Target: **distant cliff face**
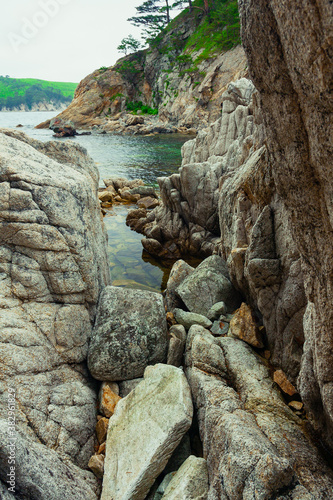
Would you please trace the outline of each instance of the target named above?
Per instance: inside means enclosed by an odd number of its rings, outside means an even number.
[[[289,216],[294,240],[302,259],[307,306],[304,318],[305,341],[298,384],[302,396],[313,422],[321,430],[332,447],[333,409],[333,315],[332,311],[333,295],[333,182],[332,167],[333,145],[332,95],[333,85],[333,58],[332,45],[333,23],[333,5],[331,0],[304,0],[297,2],[290,0],[240,0],[243,44],[248,58],[250,74],[259,92],[267,138],[267,145],[275,184]]]
[[[121,59],[112,67],[98,69],[81,81],[76,90],[74,99],[67,109],[58,116],[63,119],[72,120],[77,128],[87,128],[97,125],[109,128],[113,117],[126,110],[126,102],[140,102],[158,111],[159,121],[181,127],[201,129],[217,119],[221,113],[221,96],[230,82],[247,74],[245,53],[240,46],[208,58],[202,57],[198,62],[198,57],[202,51],[192,52],[185,48],[186,42],[196,29],[196,25],[192,17],[185,17],[183,21],[170,28],[155,47],[129,55]]]

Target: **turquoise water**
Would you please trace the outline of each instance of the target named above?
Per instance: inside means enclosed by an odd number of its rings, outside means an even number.
[[[80,136],[69,139],[84,146],[95,162],[99,169],[101,178],[100,186],[104,186],[102,179],[112,177],[124,177],[128,179],[138,178],[143,179],[145,183],[155,185],[157,177],[170,175],[176,172],[181,164],[181,145],[190,138],[184,135],[176,134],[167,134],[151,136],[125,136],[96,134],[98,135]],[[113,285],[124,287],[147,289],[157,291],[164,289],[172,265],[170,261],[159,261],[153,258],[143,250],[141,243],[142,235],[131,230],[125,223],[128,211],[136,206],[120,205],[115,206],[107,210],[104,220],[108,235],[108,252]],[[34,128],[37,124],[54,116],[55,112],[12,112],[8,113],[0,112],[0,127],[6,127],[15,128],[18,123],[24,126],[18,129],[37,139],[44,141],[53,139],[51,130]]]

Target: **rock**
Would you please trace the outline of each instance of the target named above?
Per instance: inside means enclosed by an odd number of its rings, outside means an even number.
[[[120,396],[123,398],[127,396],[132,390],[134,390],[137,385],[141,382],[142,382],[143,378],[136,378],[138,379],[128,380],[127,380],[120,382],[119,386],[120,388]]]
[[[191,455],[183,464],[171,480],[168,485],[163,496],[163,500],[176,500],[180,499],[185,500],[207,500],[208,496],[208,478],[207,463],[205,459]]]
[[[226,370],[225,360],[218,340],[213,337],[208,330],[201,326],[197,325],[193,325],[188,333],[187,339],[185,361],[185,365],[194,367],[206,372],[219,375],[221,376],[226,375],[227,369]]]
[[[252,311],[248,305],[244,303],[242,303],[240,308],[236,311],[233,317],[230,322],[230,327],[229,331],[230,335],[236,337],[257,348],[263,348],[263,344],[261,336],[258,328],[255,322]]]
[[[131,194],[129,190],[121,190],[121,194],[120,195],[122,199],[128,202],[133,203],[137,203],[140,199],[140,195],[135,195]]]
[[[113,390],[115,385],[119,393],[119,389],[117,384],[104,382],[101,387],[99,395],[99,410],[105,417],[110,418],[113,414],[115,410],[116,404],[120,401],[121,397]]]
[[[59,118],[55,118],[51,120],[49,128],[55,132],[55,137],[69,137],[77,135],[77,133],[75,129],[75,127],[72,121],[68,120],[65,121]]]
[[[154,188],[150,186],[139,186],[132,188],[130,191],[131,194],[139,194],[141,198],[142,197],[149,197],[158,198],[158,197]]]
[[[226,314],[227,310],[227,308],[224,302],[217,302],[211,307],[207,314],[208,320],[209,318],[212,322],[213,321],[219,318],[221,315]]]
[[[106,441],[104,441],[98,448],[97,453],[98,455],[103,454],[101,455],[105,455],[106,443]]]
[[[99,192],[98,195],[99,200],[103,203],[104,202],[110,202],[112,203],[114,197],[112,193],[108,190],[104,190],[106,191]]]
[[[161,295],[151,292],[140,290],[125,289],[114,287],[106,287],[102,292],[98,306],[96,322],[92,334],[88,355],[88,363],[89,369],[93,376],[99,380],[118,381],[141,377],[147,365],[165,361],[167,356],[167,327],[163,302]]]
[[[167,365],[172,365],[177,367],[181,366],[182,362],[183,356],[186,340],[186,332],[184,326],[180,325],[173,325],[169,330],[170,339],[169,346],[167,361]]]
[[[192,403],[190,391],[185,377],[181,369],[166,365],[158,364],[145,370],[144,379],[131,393],[118,404],[115,414],[110,421],[106,450],[105,470],[101,500],[115,498],[143,500],[146,496],[156,477],[162,472],[169,458],[192,423]]]
[[[229,322],[227,322],[223,320],[217,320],[219,321],[214,321],[212,326],[210,328],[211,333],[215,335],[221,336],[222,335],[227,335],[229,331],[229,326],[230,326]]]
[[[201,355],[203,339],[207,343],[210,333],[193,326],[187,337],[186,358],[186,372],[190,385],[198,417],[200,435],[202,439],[204,456],[208,459],[209,489],[208,498],[252,498],[254,493],[262,498],[271,498],[282,493],[280,488],[284,488],[284,494],[292,498],[301,491],[305,498],[326,498],[333,486],[333,474],[316,449],[304,429],[303,423],[282,400],[281,396],[269,374],[269,370],[253,352],[250,346],[240,340],[227,337],[216,339],[211,335],[210,342],[214,349],[206,349],[205,367],[200,368],[197,362]],[[219,365],[219,372],[215,371]]]
[[[74,498],[80,500],[97,500],[99,496],[99,490],[97,481],[91,472],[84,471],[69,461],[62,461],[58,453],[37,442],[34,442],[25,435],[18,433],[16,434],[15,449],[15,496],[12,498],[17,498],[17,493],[21,497],[36,500],[48,500],[51,498],[55,500],[71,500]],[[5,485],[7,481],[8,465],[8,427],[7,420],[0,420],[0,477]],[[6,496],[0,498],[7,500]],[[9,496],[8,500],[13,497]]]
[[[88,466],[92,471],[94,473],[96,477],[101,478],[103,477],[104,471],[104,455],[100,454],[96,454],[98,455],[93,455],[89,461]]]
[[[184,326],[187,330],[193,325],[200,325],[206,328],[210,328],[212,326],[212,322],[207,318],[204,316],[200,314],[184,311],[181,309],[176,308],[175,310],[174,308],[174,315],[176,320],[179,324]]]
[[[106,439],[107,431],[109,423],[109,419],[105,417],[103,417],[99,419],[96,426],[96,433],[99,444],[102,444]]]
[[[161,500],[169,483],[176,473],[177,472],[171,472],[165,476],[163,480],[158,487],[155,494],[154,495],[153,500]]]
[[[1,164],[0,169],[0,265],[1,269],[0,314],[0,359],[2,378],[0,396],[0,418],[7,419],[7,387],[15,391],[17,431],[32,443],[40,443],[38,454],[43,458],[51,448],[59,459],[74,463],[85,470],[94,449],[94,438],[96,419],[96,393],[85,365],[94,316],[100,291],[109,281],[109,268],[106,250],[106,238],[101,223],[101,216],[97,197],[98,171],[82,147],[66,142],[40,142],[30,138],[21,132],[4,130],[0,135]],[[25,482],[33,484],[32,476],[37,469],[28,470],[32,464],[29,460],[24,467]],[[52,489],[56,483],[52,479],[48,495],[58,495]],[[64,490],[59,484],[59,492]],[[64,478],[65,485],[69,478]]]
[[[126,125],[127,127],[132,126],[134,126],[138,124],[143,124],[145,120],[144,121],[144,117],[140,116],[139,116],[133,115],[135,116],[129,116],[126,121]]]
[[[300,411],[302,410],[304,406],[302,402],[298,401],[292,401],[288,403],[288,405],[289,407],[296,411]]]
[[[186,278],[182,282],[177,288],[176,292],[190,311],[198,314],[207,315],[210,309],[215,303],[224,301],[230,311],[234,310],[240,299],[239,294],[235,289],[227,277],[228,275],[226,264],[221,257],[214,255],[206,259]]]
[[[168,475],[169,473],[177,471],[180,467],[191,454],[191,443],[189,433],[186,433],[173,453],[168,461],[167,465],[162,473]]]
[[[159,201],[155,198],[151,197],[146,197],[139,199],[137,202],[138,207],[141,208],[148,209],[152,209],[158,206],[159,205]]]
[[[108,188],[112,187],[116,192],[126,187],[129,189],[131,189],[135,187],[141,186],[145,183],[140,179],[129,180],[125,178],[106,178],[108,179],[103,179],[104,185]]]
[[[173,264],[168,280],[165,295],[166,302],[168,311],[173,311],[174,308],[180,308],[182,304],[179,298],[176,294],[176,289],[184,280],[188,276],[194,271],[194,268],[181,259],[179,259]]]
[[[290,396],[297,394],[297,390],[295,388],[290,382],[285,375],[282,370],[276,370],[273,377],[274,381],[275,382],[276,382],[282,391]]]

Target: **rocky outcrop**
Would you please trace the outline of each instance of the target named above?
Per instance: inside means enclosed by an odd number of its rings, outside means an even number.
[[[248,57],[250,74],[258,90],[267,137],[267,147],[277,190],[290,220],[293,239],[301,258],[306,296],[306,310],[304,318],[305,340],[298,386],[312,422],[324,435],[326,440],[333,449],[332,431],[333,427],[333,374],[331,368],[333,361],[333,335],[332,296],[333,276],[332,270],[333,252],[333,238],[332,234],[333,214],[332,200],[333,180],[331,169],[332,161],[333,106],[332,99],[332,30],[333,6],[330,0],[303,0],[300,4],[290,1],[278,2],[274,0],[240,0],[243,42]],[[293,273],[300,273],[300,265],[295,263]],[[290,306],[295,309],[291,301]]]
[[[101,500],[108,500],[112,498],[116,500],[144,500],[154,481],[163,470],[173,452],[191,425],[193,409],[190,390],[185,375],[181,369],[166,365],[158,364],[145,370],[144,380],[125,398],[118,403],[115,414],[110,420],[107,439],[106,452],[105,470]]]
[[[0,410],[2,419],[7,419],[8,393],[15,394],[15,414],[17,434],[25,437],[17,449],[20,453],[16,465],[17,486],[24,498],[58,498],[52,488],[63,480],[64,488],[72,474],[70,461],[79,466],[74,468],[76,479],[66,494],[81,498],[96,498],[96,484],[93,477],[91,492],[86,482],[91,473],[81,471],[79,467],[86,468],[93,449],[94,439],[96,395],[85,365],[92,325],[101,288],[109,282],[109,270],[106,253],[106,239],[103,231],[97,195],[98,173],[94,164],[83,148],[67,143],[40,143],[19,132],[0,130],[0,268],[1,272],[0,343],[1,380]],[[43,464],[43,468],[48,468],[43,456],[48,457],[55,475],[49,478],[50,490],[41,496],[39,492],[46,487],[48,479],[41,471],[42,463],[35,462],[36,455]],[[2,462],[1,479],[6,482],[7,466]],[[25,458],[30,449],[31,467]]]
[[[217,119],[220,115],[223,93],[230,82],[247,74],[246,61],[243,49],[239,46],[220,54],[215,54],[196,62],[203,50],[197,51],[186,49],[186,43],[201,21],[200,10],[174,21],[151,48],[131,54],[121,59],[112,67],[102,67],[83,79],[77,87],[73,100],[66,110],[57,116],[62,119],[73,121],[76,128],[89,128],[96,126],[107,132],[134,134],[145,134],[153,132],[193,132],[206,126]],[[133,117],[126,113],[127,107],[126,101],[135,102],[139,101],[158,111],[158,119],[149,115]],[[49,120],[39,126],[48,128]]]
[[[208,500],[252,498],[262,498],[325,499],[330,497],[333,486],[333,474],[322,459],[311,439],[304,429],[304,424],[284,403],[264,364],[245,343],[237,339],[222,337],[216,339],[206,330],[199,326],[193,326],[188,335],[186,353],[186,371],[197,411],[204,456],[207,460],[209,480]],[[205,365],[202,357],[205,352]]]

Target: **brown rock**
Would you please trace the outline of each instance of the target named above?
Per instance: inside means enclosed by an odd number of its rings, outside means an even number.
[[[297,411],[298,411],[302,410],[304,405],[303,404],[302,402],[298,401],[292,401],[288,403],[288,406]]]
[[[140,195],[138,194],[132,194],[127,190],[122,190],[120,195],[122,199],[123,199],[127,202],[129,202],[136,203],[139,199],[140,201]]]
[[[101,202],[112,202],[113,200],[113,195],[111,191],[107,190],[103,191],[98,193],[98,197]]]
[[[167,312],[166,317],[168,324],[168,325],[172,325],[171,326],[176,324],[177,323],[174,317],[174,314],[171,312]]]
[[[92,471],[98,478],[102,478],[104,473],[104,455],[100,454],[96,455],[93,455],[90,459],[88,465],[88,466]]]
[[[104,417],[98,421],[98,422],[96,426],[96,431],[97,437],[99,444],[102,444],[106,439],[107,432],[109,421],[109,419]]]
[[[106,443],[106,441],[104,441],[98,448],[97,454],[99,455],[101,454],[105,455]]]
[[[154,208],[159,205],[159,201],[155,198],[151,197],[144,197],[146,198],[141,198],[137,203],[137,204],[139,207],[140,208],[150,209]]]
[[[110,386],[117,385],[115,384],[110,384],[106,382],[102,384],[99,396],[99,408],[101,413],[105,415],[105,417],[109,418],[114,414],[115,408],[121,397],[114,392]]]
[[[126,126],[132,126],[145,123],[144,122],[144,117],[135,115],[133,116],[129,116],[127,120],[126,121]]]
[[[282,370],[278,370],[274,372],[273,380],[278,384],[282,391],[290,396],[297,394],[297,390],[295,388],[287,378],[283,371]]]
[[[253,316],[252,312],[250,308],[246,303],[242,303],[241,307],[236,311],[230,323],[230,332],[233,336],[238,338],[257,348],[263,348],[263,343],[260,334],[259,330],[256,325]]]

